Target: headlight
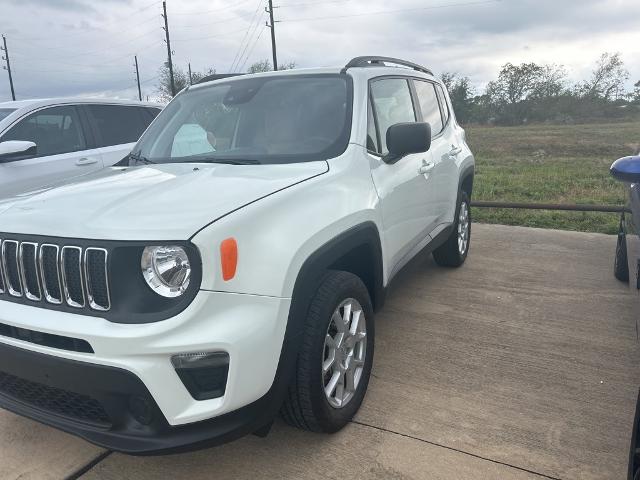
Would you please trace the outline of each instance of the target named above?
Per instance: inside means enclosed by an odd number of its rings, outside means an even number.
[[[143,275],[147,283],[152,290],[161,296],[171,298],[177,297],[183,294],[189,285],[191,274],[191,268],[188,256],[184,248],[177,246],[152,246],[150,247],[145,247],[142,254],[141,265]]]

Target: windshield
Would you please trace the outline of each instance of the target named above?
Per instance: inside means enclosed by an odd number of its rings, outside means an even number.
[[[0,109],[0,121],[1,121],[17,109],[1,108]]]
[[[134,148],[131,161],[162,163],[190,162],[269,163],[289,163],[327,159],[344,153],[349,140],[351,120],[351,84],[347,76],[335,74],[315,75],[275,76],[240,79],[191,90],[177,96],[156,119]]]

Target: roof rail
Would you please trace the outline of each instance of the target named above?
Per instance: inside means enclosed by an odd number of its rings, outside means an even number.
[[[214,74],[206,76],[199,80],[199,81],[195,83],[197,84],[218,80],[237,76],[244,75],[244,73],[228,73],[226,74]]]
[[[349,61],[341,71],[344,75],[349,68],[375,66],[384,66],[388,63],[404,66],[427,74],[434,75],[430,69],[414,63],[392,57],[374,56],[358,56]]]

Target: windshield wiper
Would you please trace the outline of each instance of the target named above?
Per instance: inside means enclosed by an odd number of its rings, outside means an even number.
[[[138,163],[149,164],[153,164],[156,163],[150,160],[146,157],[141,155],[140,152],[136,153],[131,153],[129,154],[129,158],[133,159],[134,161]]]
[[[199,163],[217,163],[221,164],[244,165],[258,165],[262,163],[257,160],[251,159],[236,158],[226,157],[215,157],[195,158],[191,157],[189,160],[190,162]]]

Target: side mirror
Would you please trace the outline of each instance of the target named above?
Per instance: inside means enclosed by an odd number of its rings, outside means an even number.
[[[0,142],[0,163],[8,162],[18,160],[29,158],[37,154],[37,147],[36,143],[29,141],[11,140],[9,141]]]
[[[395,124],[389,127],[386,133],[386,140],[387,148],[389,153],[383,157],[383,161],[390,164],[395,163],[406,155],[414,153],[422,153],[429,150],[431,143],[431,128],[429,123],[425,122],[410,122]]]
[[[610,166],[610,173],[615,179],[626,182],[635,183],[640,183],[640,156],[627,156],[629,157],[624,157],[617,160]]]

